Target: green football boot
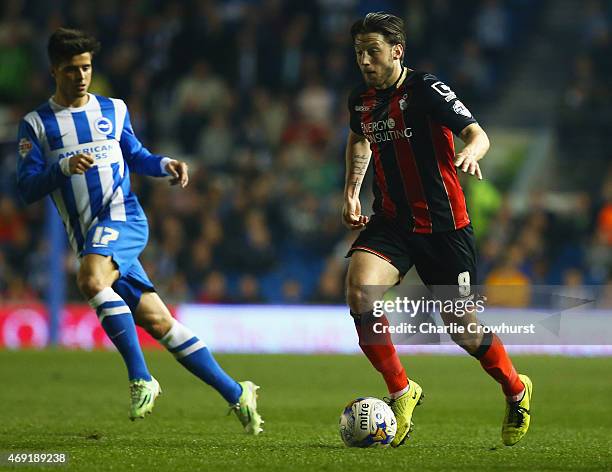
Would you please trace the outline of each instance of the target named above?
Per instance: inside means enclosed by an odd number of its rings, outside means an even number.
[[[520,379],[524,385],[525,389],[525,393],[522,399],[517,402],[506,402],[506,410],[504,420],[502,427],[502,438],[504,445],[511,446],[520,441],[527,432],[530,425],[530,407],[533,387],[530,378],[525,375],[519,374]]]
[[[397,425],[397,432],[391,444],[392,447],[398,447],[404,443],[413,428],[412,417],[415,407],[421,404],[424,398],[423,389],[414,381],[410,379],[408,391],[396,399],[389,400],[388,403],[396,417]]]
[[[152,377],[150,381],[142,380],[142,379],[130,381],[130,392],[131,402],[129,414],[129,418],[133,421],[138,418],[144,418],[146,414],[151,414],[156,399],[162,392],[158,381]]]
[[[257,410],[257,391],[260,387],[249,381],[238,382],[242,388],[242,393],[237,403],[230,406],[230,410],[228,414],[234,412],[247,433],[257,435],[264,430],[261,426],[264,422]]]

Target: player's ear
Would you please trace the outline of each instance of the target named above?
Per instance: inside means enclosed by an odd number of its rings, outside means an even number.
[[[393,52],[393,59],[401,59],[403,55],[403,46],[400,44],[395,44],[393,47],[392,54]]]

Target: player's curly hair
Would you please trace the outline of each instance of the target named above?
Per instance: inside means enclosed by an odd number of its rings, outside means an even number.
[[[405,47],[406,38],[404,28],[404,21],[395,15],[383,12],[372,12],[367,15],[353,24],[350,31],[354,43],[356,36],[360,34],[373,33],[378,33],[382,34],[387,42],[392,45],[401,44],[404,49]]]
[[[48,44],[48,53],[49,59],[52,65],[57,65],[64,61],[68,60],[73,56],[89,52],[94,55],[100,51],[100,43],[96,38],[89,34],[80,30],[65,28],[59,28],[50,36]]]

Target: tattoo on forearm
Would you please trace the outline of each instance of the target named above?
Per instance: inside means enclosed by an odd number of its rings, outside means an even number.
[[[365,155],[354,155],[352,159],[353,166],[352,173],[354,175],[365,175],[369,162],[369,156]]]
[[[368,154],[356,154],[351,157],[347,170],[345,192],[346,190],[348,197],[355,198],[359,196],[360,188],[365,175],[366,174],[370,158]]]

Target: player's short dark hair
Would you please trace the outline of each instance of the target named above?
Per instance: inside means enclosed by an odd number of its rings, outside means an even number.
[[[386,41],[391,45],[400,44],[405,48],[406,38],[404,27],[404,21],[395,15],[383,12],[373,12],[368,14],[364,17],[353,24],[350,31],[354,43],[356,35],[371,33],[378,33],[382,34]]]
[[[66,28],[59,28],[50,36],[48,44],[48,53],[49,59],[52,65],[57,65],[64,61],[69,60],[73,56],[89,52],[93,55],[99,52],[100,48],[100,43],[95,37],[83,31]]]

